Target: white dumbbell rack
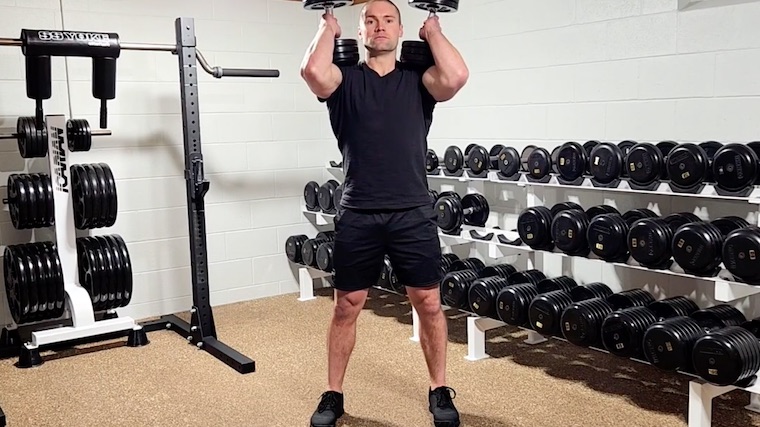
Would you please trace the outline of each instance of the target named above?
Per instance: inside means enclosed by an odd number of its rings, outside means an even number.
[[[31,331],[31,340],[23,344],[27,352],[38,352],[40,347],[65,342],[100,336],[125,331],[142,329],[131,317],[122,317],[100,320],[96,320],[90,295],[79,282],[76,237],[70,167],[72,163],[68,146],[65,115],[47,115],[46,119],[48,142],[48,170],[52,184],[54,200],[55,218],[54,230],[57,253],[60,259],[65,291],[65,311],[62,319],[71,319],[71,326],[63,326]],[[8,313],[7,317],[12,323],[8,329],[15,329],[19,327]],[[21,325],[19,326],[35,328],[35,323]],[[7,311],[7,303],[0,306]],[[42,325],[52,322],[45,320]]]
[[[746,202],[760,210],[760,188],[756,187],[747,197],[721,195],[708,183],[698,194],[674,193],[665,182],[652,191],[632,189],[623,180],[617,188],[595,187],[587,177],[578,187],[560,184],[554,176],[547,182],[531,182],[524,175],[513,181],[499,179],[496,171],[491,171],[483,178],[470,177],[466,171],[460,176],[447,176],[442,173],[429,175],[429,180],[436,180],[466,183],[468,192],[485,193],[485,183],[501,185],[524,191],[526,207],[544,205],[543,189],[552,188],[602,192],[637,194]],[[501,229],[464,226],[459,235],[439,234],[442,248],[449,248],[459,245],[470,245],[477,248],[476,253],[486,258],[496,259],[512,255],[526,256],[528,269],[539,268],[549,277],[562,275],[565,263],[577,258],[558,252],[535,250],[526,245],[514,246],[501,243],[496,236],[501,235],[512,241],[519,236],[509,228]],[[712,419],[712,402],[715,397],[736,390],[749,392],[749,404],[744,408],[760,413],[760,383],[745,388],[734,386],[718,386],[690,375],[688,421],[688,427],[710,427]],[[582,258],[591,262],[664,275],[674,278],[687,278],[711,284],[713,297],[716,301],[730,303],[760,293],[760,287],[734,281],[725,270],[715,277],[698,277],[686,273],[677,266],[664,270],[654,270],[643,267],[632,260],[626,263],[611,263],[591,256]],[[486,350],[486,331],[509,325],[498,320],[470,314],[467,320],[468,352],[464,359],[471,361],[479,361],[490,357]],[[314,299],[314,279],[322,279],[323,285],[331,274],[309,267],[299,267],[300,302]],[[302,212],[317,225],[330,225],[335,215],[309,211],[302,205]],[[527,328],[521,328],[529,334],[524,342],[530,344],[539,344],[551,339]],[[419,323],[416,311],[412,308],[413,331],[410,340],[419,342]],[[493,239],[486,241],[477,239],[469,233],[473,229],[482,235],[493,233]],[[328,165],[326,170],[337,179],[343,180],[342,170]],[[754,220],[760,226],[760,211]],[[547,256],[554,262],[546,261]]]

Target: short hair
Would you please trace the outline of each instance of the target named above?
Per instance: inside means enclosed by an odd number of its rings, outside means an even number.
[[[360,18],[363,22],[365,16],[366,8],[371,4],[377,2],[385,2],[390,4],[393,6],[397,13],[399,18],[399,21],[401,21],[401,15],[400,10],[396,4],[391,0],[370,0],[363,4],[363,6],[360,14]]]

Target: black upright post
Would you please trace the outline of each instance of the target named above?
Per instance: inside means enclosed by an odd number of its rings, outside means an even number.
[[[193,302],[190,325],[175,315],[164,316],[160,319],[142,324],[148,332],[166,328],[172,329],[186,337],[191,342],[241,373],[255,372],[255,362],[217,339],[216,331],[209,290],[204,197],[209,188],[209,182],[204,179],[204,166],[201,145],[198,86],[198,72],[196,56],[196,40],[194,28],[194,20],[190,18],[176,18],[175,25],[181,94],[185,161],[185,170],[192,277]]]

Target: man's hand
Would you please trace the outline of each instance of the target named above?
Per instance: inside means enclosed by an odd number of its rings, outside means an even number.
[[[327,27],[335,34],[335,38],[340,38],[341,34],[341,29],[338,23],[336,18],[331,14],[326,13],[322,15],[322,19],[320,23],[320,27]]]
[[[423,25],[420,30],[419,37],[423,40],[427,41],[429,35],[436,33],[440,33],[442,31],[440,26],[439,19],[437,15],[433,15],[424,21]]]

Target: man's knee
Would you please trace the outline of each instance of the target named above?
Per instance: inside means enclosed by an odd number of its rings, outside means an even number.
[[[367,290],[363,290],[351,292],[347,292],[336,290],[334,310],[334,318],[337,323],[352,323],[357,319],[365,303],[367,295]]]
[[[415,288],[409,288],[407,292],[415,309],[420,317],[434,317],[442,312],[439,287],[437,285],[432,287],[423,289]]]

